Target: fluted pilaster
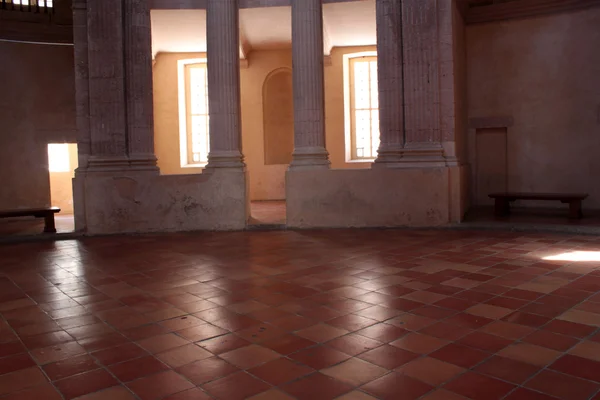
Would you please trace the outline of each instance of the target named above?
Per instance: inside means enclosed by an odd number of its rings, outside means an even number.
[[[127,121],[127,141],[130,166],[136,169],[156,169],[156,157],[154,153],[153,104],[152,54],[151,35],[151,24],[149,4],[147,0],[125,0],[123,4],[124,14],[124,38],[126,113]]]
[[[445,166],[444,153],[441,141],[440,88],[440,51],[439,20],[438,15],[439,9],[438,0],[403,0],[404,62],[405,110],[405,141],[404,156],[407,162],[433,166]]]
[[[395,166],[401,161],[405,139],[404,114],[403,51],[402,16],[402,5],[400,0],[376,0],[377,43],[378,57],[379,122],[380,132],[380,144],[378,154],[374,167],[385,166],[383,167]]]
[[[126,109],[124,88],[123,16],[122,0],[93,0],[88,2],[88,25],[89,99],[91,154],[89,158],[89,169],[103,169],[108,163],[113,170],[128,166],[127,155]]]
[[[87,0],[73,0],[73,28],[74,50],[75,72],[76,114],[78,157],[78,170],[81,171],[87,168],[88,158],[91,152],[89,115],[90,109],[89,99],[88,50]]]
[[[292,0],[292,42],[293,64],[294,118],[294,147],[293,158],[290,166],[291,170],[302,169],[329,168],[328,154],[325,143],[324,77],[323,62],[324,56],[322,4],[321,0]]]
[[[207,0],[207,59],[208,79],[210,148],[207,169],[216,168],[245,168],[241,148],[241,110],[240,87],[239,34],[239,15],[238,0]]]

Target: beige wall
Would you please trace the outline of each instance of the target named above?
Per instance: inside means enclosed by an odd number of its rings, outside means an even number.
[[[285,173],[288,165],[265,165],[264,146],[263,87],[265,80],[270,73],[279,69],[292,67],[291,50],[274,50],[272,51],[253,51],[249,58],[249,68],[241,68],[242,126],[243,150],[249,173],[250,193],[251,200],[272,200],[285,198]],[[184,168],[180,166],[177,60],[206,57],[204,53],[162,53],[157,55],[154,69],[155,145],[158,162],[162,174],[180,174],[201,173],[201,168]],[[326,124],[326,142],[333,168],[368,168],[371,163],[345,163],[344,94],[343,55],[347,53],[376,50],[375,46],[369,47],[337,48],[332,51],[331,64],[325,67]]]
[[[69,46],[38,45],[4,42],[0,42],[0,75],[2,79],[0,94],[0,178],[4,190],[0,190],[0,209],[37,207],[50,205],[50,192],[47,153],[47,144],[53,142],[76,142],[75,121],[73,48]]]
[[[61,208],[61,215],[68,214],[73,214],[73,196],[72,179],[74,176],[74,172],[78,165],[77,144],[67,144],[69,151],[69,160],[70,170],[67,172],[49,172],[50,182],[51,204],[52,206]]]
[[[590,208],[600,208],[600,187],[598,180],[600,169],[600,56],[600,8],[577,12],[497,23],[467,26],[468,104],[470,118],[514,117],[514,125],[507,129],[507,168],[508,189],[516,191],[587,192],[591,195],[584,205]],[[470,154],[471,163],[475,160],[475,154]],[[473,143],[474,130],[469,133]]]

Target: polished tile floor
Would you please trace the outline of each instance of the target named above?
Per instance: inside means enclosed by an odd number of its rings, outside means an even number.
[[[185,234],[97,238],[0,246],[0,400],[137,400],[252,399],[257,400],[318,399],[366,400],[370,399],[485,400],[600,399],[600,237],[570,236],[445,231],[337,230],[316,232],[285,231]]]

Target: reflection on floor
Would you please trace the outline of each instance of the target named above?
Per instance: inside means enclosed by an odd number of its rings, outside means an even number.
[[[465,231],[332,230],[319,232],[289,231],[208,233],[92,238],[77,241],[41,242],[0,246],[0,399],[79,400],[336,399],[477,400],[500,399],[599,399],[600,383],[600,237]],[[577,262],[569,255],[585,253],[589,262]]]
[[[480,228],[487,227],[544,230],[554,230],[566,232],[582,232],[600,234],[600,212],[597,210],[586,210],[584,207],[584,218],[576,220],[568,219],[568,207],[566,207],[555,209],[533,208],[511,208],[511,212],[508,217],[500,218],[495,218],[493,207],[476,207],[471,209],[468,213],[465,220],[465,225],[471,228]]]
[[[285,225],[286,215],[286,206],[285,201],[259,201],[251,203],[251,214],[250,225],[258,226],[256,225],[276,226]],[[0,219],[0,237],[27,236],[50,235],[48,234],[43,234],[44,223],[44,219],[26,218],[11,218],[7,219]],[[61,234],[74,232],[74,219],[73,215],[57,215],[55,218],[57,233]]]
[[[10,218],[6,219],[0,219],[0,236],[20,236],[45,235],[52,235],[43,233],[44,225],[44,219],[28,218]],[[57,215],[55,218],[57,233],[70,233],[74,231],[74,219],[73,215]]]
[[[251,214],[250,225],[285,225],[286,221],[286,202],[284,201],[255,201],[251,202]]]

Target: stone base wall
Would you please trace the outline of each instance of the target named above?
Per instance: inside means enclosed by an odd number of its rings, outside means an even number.
[[[336,170],[316,171],[288,171],[286,178],[287,204],[287,226],[293,228],[321,228],[374,227],[435,227],[461,221],[464,214],[463,191],[464,167],[440,167],[442,168],[410,169]]]
[[[79,175],[73,180],[74,194],[76,230],[88,234],[138,233],[204,230],[240,230],[245,228],[249,216],[246,172],[226,170],[215,170],[210,173],[194,175],[182,175],[160,176],[150,173],[129,173],[104,175],[99,173]]]

